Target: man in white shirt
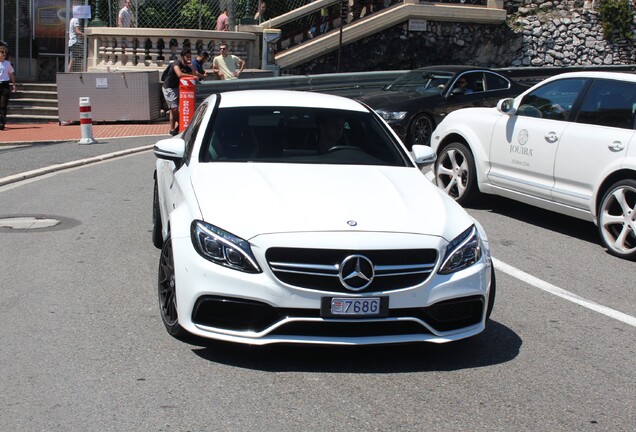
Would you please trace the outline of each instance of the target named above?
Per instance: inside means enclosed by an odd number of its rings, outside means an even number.
[[[132,0],[126,0],[123,8],[119,11],[118,18],[118,27],[132,27],[133,21],[132,4]]]

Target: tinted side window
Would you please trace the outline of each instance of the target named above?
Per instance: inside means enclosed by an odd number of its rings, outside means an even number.
[[[472,72],[463,75],[468,82],[468,88],[472,90],[473,93],[483,92],[484,88],[483,73],[481,72]]]
[[[517,115],[535,117],[556,120],[569,120],[570,113],[577,98],[586,81],[584,78],[570,78],[550,82],[534,90],[523,98],[517,111]]]
[[[485,73],[486,81],[486,89],[490,91],[494,90],[498,90],[509,89],[510,85],[509,81],[503,77],[496,74],[490,73]]]
[[[580,111],[577,118],[577,122],[605,126],[630,129],[634,128],[634,113],[636,106],[636,83],[607,80],[595,80],[582,103]]]

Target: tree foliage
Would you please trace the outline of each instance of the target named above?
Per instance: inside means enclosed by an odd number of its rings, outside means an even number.
[[[599,10],[603,32],[606,39],[610,41],[618,39],[630,40],[634,37],[633,30],[634,13],[630,6],[629,0],[601,0]]]

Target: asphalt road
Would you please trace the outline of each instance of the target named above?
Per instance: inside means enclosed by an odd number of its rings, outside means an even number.
[[[0,353],[0,431],[236,431],[255,430],[306,431],[634,431],[636,427],[636,326],[630,320],[636,318],[636,264],[611,257],[599,244],[594,225],[500,199],[486,199],[479,208],[468,209],[487,229],[497,261],[498,295],[490,326],[478,337],[452,344],[341,348],[285,346],[249,347],[213,342],[193,346],[173,339],[165,332],[157,310],[156,283],[159,254],[150,241],[153,156],[151,151],[0,187],[0,216],[45,215],[62,221],[57,227],[34,230],[0,230],[0,315],[5,323]],[[42,147],[0,150],[0,178],[13,173],[9,165],[25,170],[38,168]],[[74,160],[76,143],[55,147],[57,159]],[[119,142],[112,146],[132,147],[136,144]]]

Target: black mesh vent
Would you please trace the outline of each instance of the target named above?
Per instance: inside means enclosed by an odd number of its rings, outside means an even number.
[[[199,298],[193,310],[192,320],[196,324],[236,331],[250,331],[259,332],[286,318],[320,318],[320,309],[292,309],[274,308],[262,302],[212,296],[204,296]],[[339,322],[327,320],[320,322],[300,322],[290,323],[276,330],[274,334],[318,336],[362,336],[427,333],[427,329],[414,321],[391,321],[363,322],[359,319],[353,318],[347,321]],[[480,295],[443,301],[426,308],[389,309],[389,317],[416,318],[427,323],[437,331],[443,332],[461,329],[481,322],[484,308],[484,298]]]

